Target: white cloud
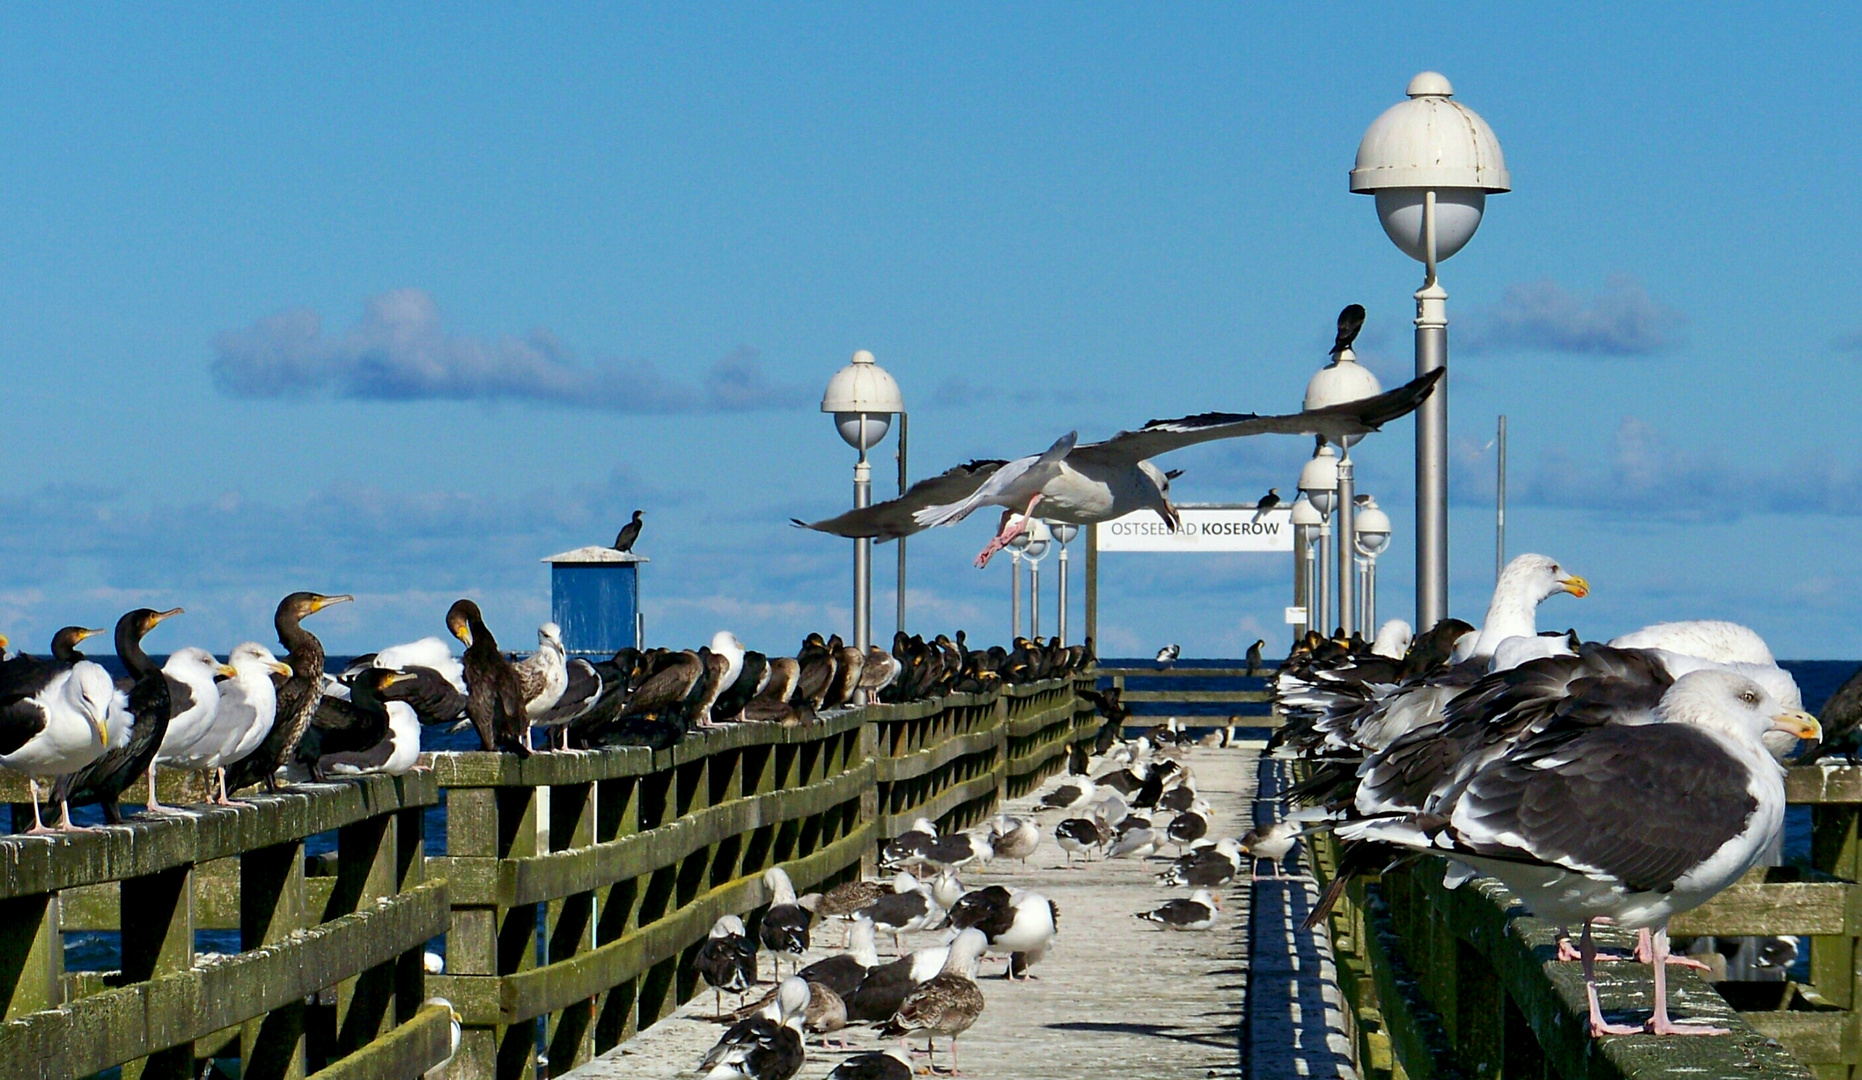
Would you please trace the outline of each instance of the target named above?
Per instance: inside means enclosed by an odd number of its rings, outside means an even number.
[[[395,401],[424,400],[515,400],[557,406],[636,414],[753,410],[802,404],[807,395],[799,388],[772,382],[762,370],[755,350],[743,346],[713,364],[696,385],[669,382],[649,363],[639,361],[581,365],[552,332],[539,328],[522,335],[488,339],[447,332],[435,299],[422,289],[404,288],[370,298],[359,321],[343,334],[326,335],[321,314],[305,308],[265,316],[244,329],[224,331],[215,337],[212,370],[217,386],[230,396],[254,398],[327,394],[344,398]]]
[[[1510,286],[1499,302],[1458,320],[1454,333],[1454,347],[1470,351],[1537,350],[1601,356],[1636,356],[1653,354],[1676,343],[1686,322],[1683,314],[1654,300],[1640,283],[1624,275],[1611,278],[1597,294],[1585,296],[1549,280]]]

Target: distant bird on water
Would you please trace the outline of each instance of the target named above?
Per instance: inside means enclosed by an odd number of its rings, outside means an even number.
[[[630,554],[643,528],[643,511],[635,510],[629,523],[624,526],[617,535],[613,546],[616,551]]]
[[[1330,354],[1335,357],[1351,347],[1361,330],[1366,318],[1366,310],[1362,305],[1353,303],[1342,309],[1338,317],[1336,338]]]
[[[1278,494],[1277,488],[1270,488],[1268,492],[1257,501],[1251,522],[1258,522],[1271,511],[1282,503],[1282,499]]]

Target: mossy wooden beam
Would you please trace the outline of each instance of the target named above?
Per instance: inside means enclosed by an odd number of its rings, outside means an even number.
[[[95,832],[46,837],[12,836],[0,838],[0,898],[23,896],[152,875],[172,868],[231,857],[247,851],[334,830],[386,812],[438,803],[438,786],[431,773],[411,773],[402,777],[369,776],[338,784],[306,785],[274,795],[251,795],[252,808],[198,807],[181,816],[132,818],[126,825],[105,827]]]
[[[412,1018],[376,1040],[311,1075],[310,1080],[389,1080],[395,1078],[420,1076],[446,1058],[450,1050],[451,1030],[451,1014],[447,1007],[436,1004],[423,1006]]]
[[[282,941],[182,971],[81,999],[61,1009],[38,1012],[0,1025],[0,1061],[10,1062],[12,1076],[42,1079],[86,1076],[231,1027],[303,999],[357,971],[416,947],[447,929],[449,912],[444,882],[431,882],[323,925],[302,930]]]

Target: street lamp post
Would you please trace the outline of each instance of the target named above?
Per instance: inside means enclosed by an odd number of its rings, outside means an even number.
[[[1291,508],[1291,520],[1294,530],[1296,560],[1295,605],[1303,610],[1302,622],[1296,623],[1299,636],[1304,636],[1315,624],[1314,617],[1315,591],[1313,579],[1314,559],[1312,549],[1317,529],[1324,521],[1306,495],[1302,492]]]
[[[1383,230],[1402,252],[1425,264],[1425,282],[1415,294],[1416,303],[1415,372],[1419,377],[1446,366],[1447,344],[1446,292],[1437,280],[1437,264],[1465,246],[1482,219],[1486,194],[1510,191],[1510,178],[1496,137],[1482,118],[1452,98],[1452,85],[1438,72],[1421,72],[1409,82],[1406,101],[1391,107],[1373,122],[1361,141],[1350,179],[1350,191],[1374,195]],[[1445,616],[1447,604],[1447,381],[1445,377],[1416,413],[1417,633],[1424,632]]]
[[[1030,609],[1029,638],[1039,639],[1040,634],[1041,612],[1039,573],[1039,565],[1052,544],[1051,531],[1043,519],[1035,518],[1030,523],[1030,528],[1022,534],[1028,541],[1022,554],[1029,567],[1029,585]]]
[[[1379,555],[1388,547],[1391,537],[1391,524],[1387,514],[1379,508],[1373,496],[1362,496],[1356,517],[1356,527],[1353,545],[1361,558],[1363,567],[1362,602],[1362,631],[1367,640],[1372,639],[1377,632],[1376,598],[1376,562]]]
[[[1068,635],[1069,583],[1069,568],[1068,543],[1077,535],[1078,526],[1070,523],[1060,522],[1048,522],[1049,529],[1059,548],[1058,557],[1057,635],[1061,645],[1066,646]]]
[[[841,438],[860,452],[854,471],[855,508],[865,508],[871,503],[871,469],[866,453],[885,438],[893,415],[903,413],[903,399],[895,379],[876,364],[872,353],[861,349],[852,356],[852,362],[833,376],[824,395],[821,410],[832,415]],[[871,538],[855,539],[853,645],[863,651],[871,645]]]
[[[1318,528],[1318,564],[1315,576],[1315,602],[1309,614],[1309,623],[1322,634],[1326,633],[1325,620],[1329,617],[1330,536],[1330,516],[1338,493],[1338,459],[1328,443],[1317,447],[1313,457],[1302,469],[1298,483],[1299,490],[1320,517]],[[1348,587],[1341,578],[1340,587]]]
[[[1357,624],[1354,617],[1352,551],[1351,538],[1354,534],[1354,467],[1349,455],[1352,438],[1340,439],[1341,456],[1335,465],[1336,549],[1338,593],[1338,624],[1349,633]],[[1353,349],[1343,348],[1309,382],[1304,401],[1304,409],[1315,410],[1372,397],[1382,392],[1381,385],[1374,375],[1357,361]]]

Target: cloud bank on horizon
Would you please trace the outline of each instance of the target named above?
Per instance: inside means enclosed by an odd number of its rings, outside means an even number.
[[[1642,285],[1631,277],[1619,275],[1609,278],[1602,289],[1591,295],[1580,294],[1550,279],[1508,286],[1498,303],[1473,311],[1455,330],[1455,348],[1472,352],[1498,352],[1506,350],[1539,350],[1589,356],[1629,357],[1653,355],[1677,344],[1687,323],[1684,314],[1653,299]]]
[[[520,401],[542,405],[637,414],[750,411],[804,405],[809,395],[800,388],[775,382],[763,371],[757,352],[744,345],[713,364],[696,385],[669,381],[645,360],[581,365],[553,333],[540,327],[525,334],[488,339],[447,332],[436,299],[420,288],[404,288],[370,297],[358,322],[342,334],[325,335],[322,315],[311,309],[293,309],[262,317],[244,329],[226,330],[214,337],[212,375],[220,391],[234,397],[265,398],[327,394],[340,398],[389,401]]]

